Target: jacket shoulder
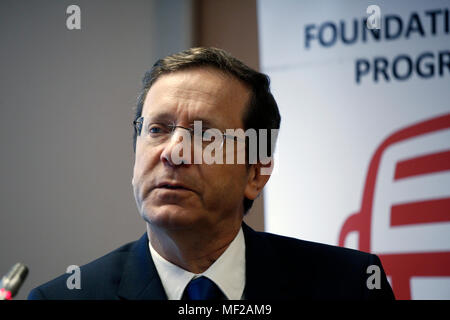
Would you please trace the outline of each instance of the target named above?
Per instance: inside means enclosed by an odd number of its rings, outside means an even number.
[[[292,287],[305,287],[305,277],[310,282],[311,296],[318,299],[393,299],[394,295],[388,282],[380,260],[376,255],[353,249],[297,239],[265,232],[256,232],[258,241],[264,244],[265,250],[271,254],[265,258],[272,261],[273,270],[283,270],[282,274],[284,281]],[[374,265],[378,267],[381,286],[381,290],[369,290],[367,283],[373,269],[368,267]]]
[[[120,283],[121,274],[125,263],[130,252],[137,241],[126,244],[118,248],[91,262],[80,267],[80,289],[75,288],[69,289],[67,283],[71,281],[70,277],[75,273],[69,273],[63,274],[54,279],[47,282],[31,290],[28,296],[28,300],[51,300],[94,299],[117,299],[113,296],[107,296],[107,294],[115,292],[114,288]]]
[[[303,240],[295,238],[264,232],[255,232],[262,238],[281,255],[288,254],[292,259],[292,256],[305,259],[306,257],[329,260],[347,262],[350,260],[355,260],[360,262],[364,262],[368,260],[372,254],[357,250],[321,243]]]

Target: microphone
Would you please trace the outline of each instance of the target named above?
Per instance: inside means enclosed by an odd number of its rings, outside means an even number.
[[[0,300],[11,300],[17,293],[19,289],[23,283],[25,279],[28,274],[28,268],[22,263],[16,263],[5,276],[1,279],[0,288]]]

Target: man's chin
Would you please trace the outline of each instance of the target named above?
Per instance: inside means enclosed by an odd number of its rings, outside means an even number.
[[[160,206],[155,208],[151,207],[149,208],[145,208],[141,214],[144,220],[152,226],[162,229],[172,230],[181,229],[192,228],[196,224],[196,220],[199,220],[198,211],[186,209],[177,205],[171,204]]]

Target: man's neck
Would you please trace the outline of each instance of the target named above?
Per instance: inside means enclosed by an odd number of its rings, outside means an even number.
[[[153,226],[147,222],[147,233],[152,247],[164,258],[174,264],[190,272],[199,274],[205,271],[220,257],[237,235],[241,226],[242,220],[236,222],[234,226],[227,225],[227,229],[218,227],[208,229],[202,228],[201,231],[194,229],[178,230],[174,231],[166,230]]]

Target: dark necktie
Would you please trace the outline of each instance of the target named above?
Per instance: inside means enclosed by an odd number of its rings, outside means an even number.
[[[202,276],[190,281],[185,290],[183,295],[182,300],[225,300],[226,298],[224,294],[215,283],[206,277]]]

